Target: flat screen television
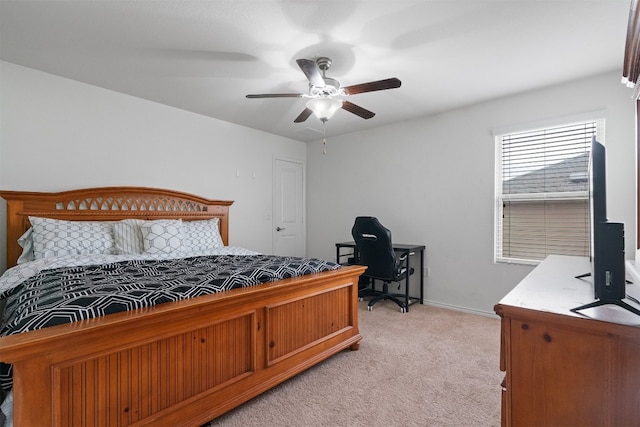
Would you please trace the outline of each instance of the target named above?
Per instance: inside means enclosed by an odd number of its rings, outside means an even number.
[[[626,295],[624,237],[624,224],[609,221],[607,217],[606,174],[606,148],[594,136],[592,140],[589,167],[589,193],[590,215],[591,249],[591,272],[577,277],[592,276],[594,296],[597,301],[570,310],[575,311],[606,304],[614,304],[640,315],[640,311],[623,301]]]
[[[596,299],[621,299],[625,297],[624,258],[624,231],[622,223],[609,223],[607,215],[606,176],[606,147],[593,137],[592,139],[589,169],[590,219],[591,233],[591,261],[594,295]]]
[[[605,146],[595,139],[594,135],[592,139],[589,166],[589,188],[590,206],[591,238],[592,247],[591,253],[593,256],[593,245],[597,239],[594,235],[596,229],[595,224],[607,221],[607,216],[606,207],[607,203],[606,188],[606,151]]]

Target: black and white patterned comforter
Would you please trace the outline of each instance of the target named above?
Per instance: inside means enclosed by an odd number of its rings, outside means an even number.
[[[131,259],[108,263],[54,268],[38,272],[6,292],[7,301],[0,335],[4,336],[138,308],[205,295],[242,287],[340,268],[338,264],[318,259],[261,255],[211,255],[174,259]],[[9,365],[0,364],[0,386],[6,390],[11,389],[11,374]]]

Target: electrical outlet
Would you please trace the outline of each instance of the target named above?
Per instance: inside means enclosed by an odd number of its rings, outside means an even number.
[[[425,267],[424,270],[424,277],[430,277],[430,269],[429,267]]]

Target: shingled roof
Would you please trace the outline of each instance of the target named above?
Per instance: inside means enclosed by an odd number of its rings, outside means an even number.
[[[503,181],[503,194],[541,193],[546,192],[564,192],[587,191],[589,186],[588,177],[588,172],[589,154],[585,153],[544,167],[513,178],[509,180]]]

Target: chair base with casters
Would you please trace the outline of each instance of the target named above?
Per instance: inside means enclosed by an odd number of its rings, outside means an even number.
[[[387,281],[383,281],[383,285],[382,290],[376,290],[375,285],[376,279],[361,276],[361,279],[364,279],[366,285],[359,287],[358,300],[363,301],[367,298],[371,297],[368,303],[367,308],[368,311],[372,311],[374,305],[380,301],[389,300],[397,304],[400,308],[400,313],[407,313],[409,305],[419,301],[419,298],[414,298],[401,293],[389,293],[389,285],[393,282]]]

